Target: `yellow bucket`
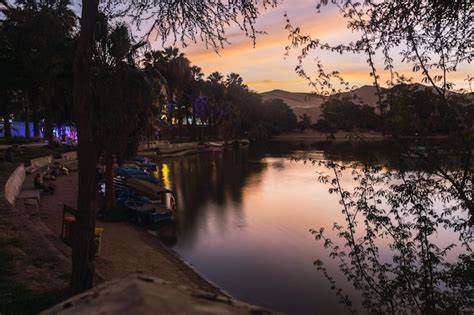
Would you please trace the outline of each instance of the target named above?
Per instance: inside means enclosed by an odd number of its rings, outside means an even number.
[[[96,248],[95,257],[100,256],[101,250],[101,243],[102,235],[104,231],[104,228],[95,228],[95,240]]]

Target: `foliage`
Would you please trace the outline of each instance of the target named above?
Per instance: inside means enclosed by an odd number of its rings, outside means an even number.
[[[311,127],[311,119],[306,113],[300,116],[301,121],[298,124],[299,127],[301,131],[305,130]]]
[[[382,117],[381,130],[390,134],[425,133],[448,133],[453,131],[453,123],[457,125],[455,129],[472,127],[471,116],[463,113],[466,109],[462,105],[473,105],[472,95],[466,95],[465,99],[460,99],[459,95],[451,92],[455,86],[449,79],[450,74],[472,62],[472,37],[474,33],[473,25],[470,20],[474,9],[467,1],[416,1],[394,0],[380,2],[351,0],[335,1],[320,0],[317,6],[318,14],[328,5],[335,6],[347,23],[347,28],[359,36],[354,42],[327,43],[318,38],[303,34],[301,29],[292,25],[287,16],[287,27],[291,42],[285,49],[301,48],[296,72],[303,77],[320,93],[331,94],[351,90],[350,85],[338,71],[327,71],[320,58],[316,58],[316,77],[309,76],[303,66],[303,60],[314,50],[328,51],[339,54],[364,54],[367,58],[367,63],[376,92],[378,112]],[[410,90],[403,84],[412,80],[395,68],[395,54],[415,72],[421,74],[421,82],[429,85],[431,90],[419,91],[419,85],[414,85],[417,90],[407,95],[399,92]],[[383,71],[389,79],[385,82],[387,86],[396,88],[386,91],[382,88],[381,75]],[[384,62],[383,68],[377,67],[376,60],[381,58]],[[473,78],[467,77],[469,84]]]
[[[263,102],[264,112],[264,121],[269,125],[269,129],[272,134],[279,134],[286,131],[291,131],[296,127],[297,121],[296,116],[291,109],[285,102],[280,99],[274,99]]]
[[[154,105],[154,92],[160,89],[153,87],[153,82],[149,76],[134,64],[133,54],[139,45],[134,45],[130,37],[127,25],[119,24],[111,29],[106,20],[103,20],[101,36],[97,36],[96,54],[94,60],[94,90],[96,106],[91,114],[95,127],[95,136],[98,147],[105,155],[112,155],[121,161],[132,156],[136,152],[140,139],[153,124],[156,113]]]
[[[32,117],[35,127],[35,134],[39,130],[38,126],[40,117],[45,119],[46,134],[50,136],[53,123],[71,122],[72,65],[74,42],[73,38],[76,18],[69,6],[69,1],[46,1],[27,0],[15,2],[15,6],[6,6],[2,11],[5,17],[0,22],[0,38],[2,42],[0,56],[0,67],[3,73],[2,80],[6,80],[5,84],[1,84],[0,92],[8,106],[3,109],[5,118],[12,114],[21,115],[27,122]]]
[[[473,262],[472,248],[473,232],[468,223],[469,212],[464,201],[452,190],[452,184],[444,177],[425,171],[398,171],[390,170],[378,165],[347,165],[323,161],[312,161],[327,168],[330,173],[319,173],[319,182],[329,186],[329,193],[337,195],[340,200],[341,212],[345,218],[344,223],[340,222],[334,223],[333,230],[336,235],[336,239],[329,237],[324,228],[311,230],[317,240],[322,241],[331,258],[338,261],[339,269],[362,295],[364,308],[371,314],[400,314],[470,313],[474,306],[473,301],[474,285],[472,274]],[[340,289],[320,259],[314,264],[323,272],[343,304],[353,313],[357,312],[349,296]],[[442,230],[452,231],[459,237],[458,242],[441,246],[436,244],[436,234]],[[343,176],[352,176],[356,187],[349,190],[343,187]],[[457,178],[463,174],[452,171],[449,176]]]
[[[95,221],[97,193],[97,175],[94,169],[98,158],[97,150],[90,138],[93,133],[94,126],[88,119],[90,104],[93,99],[93,91],[89,84],[91,80],[91,69],[93,61],[93,41],[99,9],[99,1],[91,0],[83,0],[81,15],[81,30],[79,35],[75,58],[74,71],[74,88],[73,92],[75,115],[79,140],[78,144],[79,170],[78,215],[76,228],[78,232],[73,241],[72,260],[73,269],[71,277],[71,289],[75,292],[81,292],[91,287],[94,273],[94,259],[93,250],[91,246]],[[226,43],[225,28],[232,23],[236,24],[249,36],[255,38],[256,31],[253,26],[259,12],[256,4],[252,1],[165,1],[143,0],[126,3],[112,0],[102,2],[104,12],[111,17],[123,18],[127,17],[139,28],[142,21],[148,21],[152,27],[146,33],[146,40],[152,32],[156,31],[157,36],[161,36],[163,43],[171,36],[185,44],[187,39],[193,40],[200,39],[210,46],[216,49]],[[264,0],[263,5],[276,4],[276,0]]]

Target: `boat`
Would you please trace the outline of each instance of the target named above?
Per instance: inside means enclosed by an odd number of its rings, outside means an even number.
[[[220,151],[224,150],[225,146],[225,142],[223,141],[212,141],[210,142],[206,142],[205,144],[208,149],[208,150],[215,151]]]
[[[163,221],[172,220],[172,210],[160,204],[145,200],[130,199],[123,204],[127,209],[131,210],[131,214],[129,216],[131,220],[137,221],[137,223],[147,225],[152,225]]]
[[[172,219],[172,211],[176,209],[176,200],[174,196],[174,192],[160,185],[136,178],[130,178],[126,180],[126,184],[128,191],[123,191],[123,197],[128,199],[122,203],[130,211],[129,218],[141,224],[153,224]]]
[[[148,172],[156,171],[157,165],[156,163],[152,163],[151,160],[143,156],[136,156],[133,160],[133,161],[138,167],[143,169]]]
[[[168,193],[174,195],[174,192],[157,183],[153,183],[137,178],[130,178],[126,180],[127,187],[132,190],[143,196],[153,199],[157,198]]]
[[[158,180],[144,171],[143,169],[139,168],[138,169],[125,167],[117,167],[114,169],[114,173],[116,177],[127,179],[133,178],[143,180],[154,184],[158,184],[159,182]]]
[[[428,155],[428,153],[425,147],[423,146],[411,146],[406,153],[402,153],[401,156],[405,158],[412,159],[419,159],[426,158]]]
[[[211,147],[216,147],[220,148],[225,146],[225,142],[223,141],[212,141],[210,142],[205,142],[206,146]]]

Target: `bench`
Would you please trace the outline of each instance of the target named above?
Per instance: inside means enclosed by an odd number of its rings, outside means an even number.
[[[37,204],[35,205],[39,205],[40,201],[40,194],[41,190],[37,189],[30,189],[22,191],[21,192],[17,197],[17,200],[23,199],[26,203],[28,200],[32,200]]]

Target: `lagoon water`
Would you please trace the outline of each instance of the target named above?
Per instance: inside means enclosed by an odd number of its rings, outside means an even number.
[[[317,259],[322,259],[339,285],[355,298],[357,305],[357,294],[338,271],[337,264],[328,257],[328,251],[316,241],[308,229],[324,227],[330,231],[332,224],[343,220],[337,196],[328,194],[328,187],[317,181],[319,171],[328,171],[322,167],[295,161],[291,157],[304,155],[318,159],[349,160],[359,160],[367,149],[347,148],[335,155],[323,148],[306,147],[302,148],[283,144],[275,144],[262,148],[252,148],[200,154],[159,161],[158,170],[155,174],[167,186],[176,191],[178,208],[175,214],[175,237],[169,246],[186,260],[205,277],[231,295],[241,300],[291,314],[334,314],[347,313],[330,287],[328,282],[312,263]],[[354,184],[349,176],[345,176],[342,183],[348,188]]]

